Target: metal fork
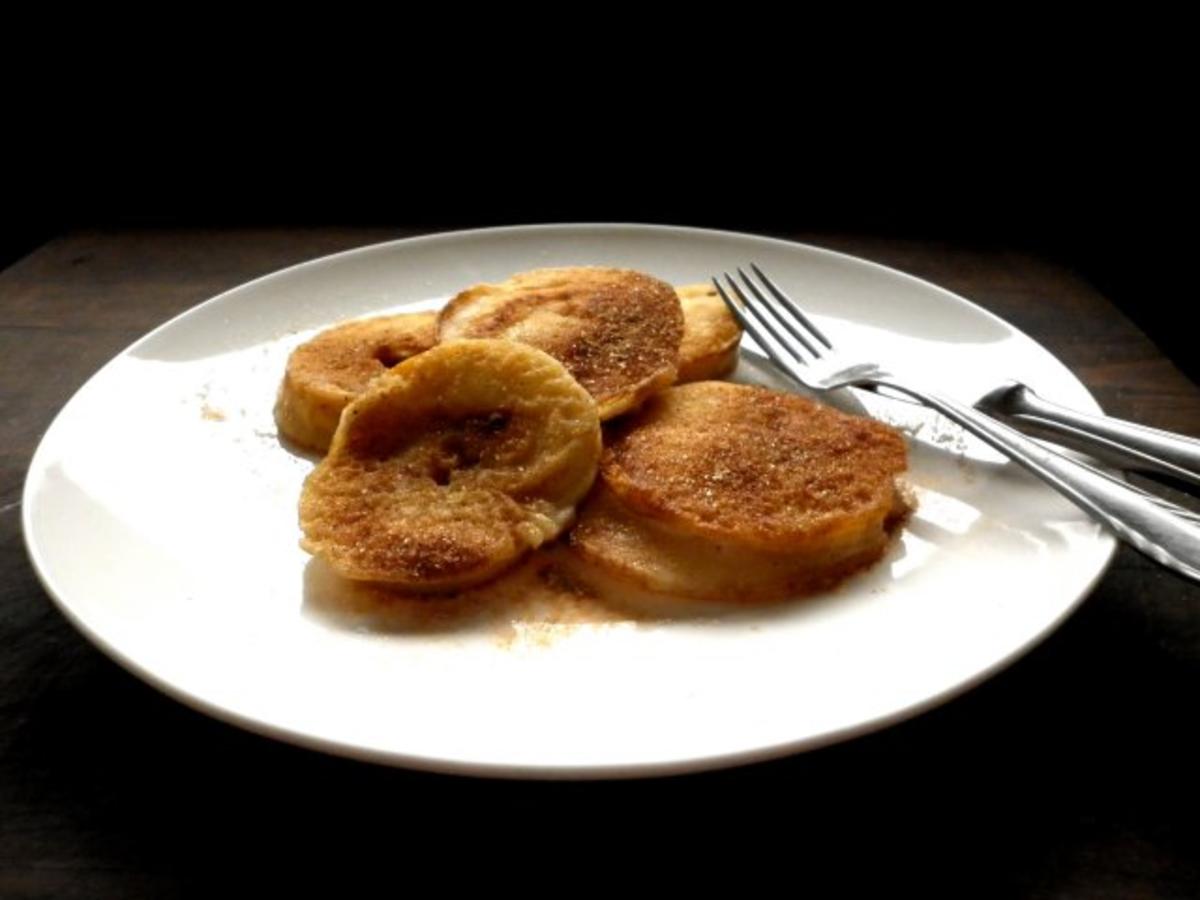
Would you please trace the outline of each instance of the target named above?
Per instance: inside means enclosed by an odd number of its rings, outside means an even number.
[[[1029,470],[1121,538],[1152,559],[1196,581],[1200,581],[1200,521],[1190,511],[1142,491],[1036,443],[1015,430],[970,407],[897,378],[875,362],[848,359],[835,351],[832,343],[799,306],[756,266],[751,264],[757,283],[739,267],[737,271],[745,290],[727,273],[723,273],[728,289],[715,277],[713,283],[732,314],[785,374],[815,392],[851,386],[883,387],[904,394],[934,409]]]

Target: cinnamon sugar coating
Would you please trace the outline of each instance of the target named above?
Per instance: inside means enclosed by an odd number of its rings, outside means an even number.
[[[540,348],[562,362],[575,379],[595,398],[602,421],[637,407],[647,397],[674,382],[683,328],[683,314],[675,290],[668,284],[636,271],[598,267],[542,268],[518,274],[498,284],[481,284],[460,293],[441,311],[438,321],[439,339],[497,337],[523,342]]]
[[[600,451],[600,428],[594,402],[558,362],[539,350],[509,341],[467,340],[440,345],[407,361],[371,384],[364,394],[346,408],[328,454],[306,480],[299,505],[304,548],[324,559],[343,577],[398,585],[417,591],[448,591],[484,581],[512,566],[527,550],[555,537],[573,521],[575,504],[585,495],[594,478]]]
[[[794,550],[856,540],[861,534],[877,531],[895,505],[895,478],[907,468],[906,447],[900,434],[882,422],[846,414],[803,397],[752,386],[719,382],[700,382],[672,388],[652,399],[638,414],[619,424],[606,442],[600,477],[624,505],[642,515],[693,534],[771,550]]]

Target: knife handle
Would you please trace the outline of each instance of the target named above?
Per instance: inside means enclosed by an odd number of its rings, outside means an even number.
[[[1051,402],[1041,397],[1026,385],[1014,382],[990,392],[975,405],[983,411],[1005,415],[1024,425],[1030,425],[1047,434],[1064,438],[1071,447],[1124,467],[1163,475],[1192,486],[1200,487],[1200,440],[1106,416],[1085,414]]]
[[[1122,483],[1118,480],[1033,441],[999,420],[950,399],[926,392],[886,375],[868,375],[869,383],[890,387],[921,401],[983,440],[1038,477],[1125,541],[1152,559],[1194,581],[1200,582],[1200,517],[1181,507]]]

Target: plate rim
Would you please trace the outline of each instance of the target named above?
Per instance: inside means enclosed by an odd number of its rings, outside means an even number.
[[[1103,558],[1079,593],[1038,633],[966,679],[909,705],[870,719],[814,735],[751,749],[665,761],[581,765],[515,764],[420,755],[360,746],[269,723],[229,709],[171,684],[96,633],[62,598],[33,538],[34,476],[42,471],[47,438],[70,410],[109,367],[167,329],[238,292],[302,270],[403,244],[412,245],[464,238],[569,230],[600,232],[621,230],[753,240],[828,256],[922,285],[1019,335],[1055,361],[1079,384],[1095,412],[1103,411],[1088,387],[1061,359],[1021,329],[968,298],[917,275],[846,252],[799,241],[748,232],[659,223],[617,222],[547,222],[446,230],[373,242],[298,262],[249,279],[190,306],[157,325],[113,355],[81,384],[55,413],[39,439],[28,466],[21,495],[22,536],[28,558],[41,587],[65,619],[98,650],[138,679],[191,709],[254,734],[349,759],[442,774],[526,780],[593,780],[632,779],[718,770],[772,760],[836,744],[897,725],[967,693],[1011,666],[1049,638],[1078,610],[1110,568],[1120,543],[1104,529],[1097,538],[1108,546]]]

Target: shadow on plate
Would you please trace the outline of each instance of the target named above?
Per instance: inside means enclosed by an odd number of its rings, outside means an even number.
[[[345,630],[389,634],[417,634],[428,635],[469,632],[492,632],[519,624],[579,626],[643,620],[628,612],[616,610],[565,579],[548,552],[538,552],[510,571],[483,585],[451,594],[412,594],[384,585],[355,582],[342,578],[320,559],[312,558],[305,567],[303,607],[305,614],[329,626]]]
[[[341,630],[375,634],[442,635],[476,633],[489,634],[503,642],[518,630],[542,629],[542,633],[562,635],[591,627],[613,625],[728,624],[753,625],[783,616],[818,614],[854,595],[870,596],[886,585],[891,567],[906,556],[905,545],[897,538],[878,562],[829,588],[813,594],[751,604],[699,602],[641,592],[623,591],[619,597],[592,591],[564,565],[561,543],[536,551],[515,568],[489,583],[453,594],[412,594],[384,585],[355,582],[342,578],[319,558],[310,559],[304,571],[303,613],[324,625]]]

